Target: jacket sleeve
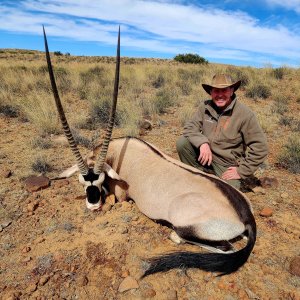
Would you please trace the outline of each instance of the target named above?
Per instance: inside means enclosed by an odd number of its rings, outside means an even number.
[[[205,109],[204,105],[205,104],[201,105],[199,109],[196,111],[191,120],[186,123],[183,130],[183,136],[187,138],[193,146],[197,147],[198,149],[202,144],[206,143],[210,143],[207,137],[203,135],[203,129],[204,109]]]
[[[245,145],[247,148],[245,157],[241,160],[238,168],[238,172],[243,179],[254,173],[258,169],[259,165],[263,163],[268,153],[268,146],[265,134],[263,132],[254,114],[251,114],[242,127],[242,132],[244,140]]]

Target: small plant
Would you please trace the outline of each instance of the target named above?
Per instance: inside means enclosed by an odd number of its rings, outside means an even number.
[[[46,173],[51,171],[52,169],[52,167],[47,162],[44,156],[39,156],[32,162],[31,167],[34,172],[41,173]]]
[[[2,114],[7,117],[14,118],[18,117],[19,115],[19,111],[16,107],[9,105],[0,105],[0,114]]]
[[[274,102],[272,106],[271,110],[273,113],[277,113],[281,115],[282,115],[288,111],[288,100],[286,96],[284,95],[276,95],[274,98]]]
[[[174,60],[178,62],[194,64],[208,64],[208,61],[204,58],[200,56],[197,54],[187,53],[189,54],[179,54],[174,57]]]
[[[54,51],[54,55],[57,56],[61,56],[64,54],[60,51]]]
[[[174,106],[177,101],[177,98],[178,96],[174,90],[168,89],[163,89],[157,92],[154,104],[156,109],[157,113],[162,113],[166,112],[166,109],[172,106]]]
[[[284,146],[284,149],[281,154],[278,158],[278,165],[286,169],[295,174],[299,174],[300,172],[300,135],[298,134],[297,134],[292,136],[288,139],[288,143]]]
[[[48,149],[52,147],[52,143],[47,139],[42,137],[38,137],[34,138],[31,142],[32,148]]]
[[[279,123],[280,125],[292,127],[293,121],[294,121],[293,117],[283,116],[282,116],[279,121]]]
[[[265,99],[271,96],[271,88],[268,86],[264,84],[259,83],[255,83],[248,87],[247,87],[245,95],[250,98],[255,99],[260,98]]]
[[[272,75],[275,79],[279,80],[283,79],[284,76],[287,72],[287,68],[285,67],[278,67],[280,68],[275,68],[273,69],[271,75],[272,73]]]

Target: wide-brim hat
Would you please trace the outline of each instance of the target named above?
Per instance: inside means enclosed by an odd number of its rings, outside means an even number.
[[[241,83],[241,81],[233,82],[233,81],[230,75],[222,74],[217,74],[213,76],[211,84],[202,84],[202,86],[207,93],[210,94],[211,94],[212,87],[213,88],[223,88],[232,87],[234,90],[234,92],[240,87]]]

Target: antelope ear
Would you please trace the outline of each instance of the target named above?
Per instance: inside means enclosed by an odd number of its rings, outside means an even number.
[[[104,163],[103,170],[109,177],[116,180],[123,181],[120,177],[111,167],[111,166],[106,163]]]
[[[79,168],[77,164],[76,164],[62,172],[63,173],[59,174],[58,178],[68,178],[75,174],[78,170],[79,172]]]

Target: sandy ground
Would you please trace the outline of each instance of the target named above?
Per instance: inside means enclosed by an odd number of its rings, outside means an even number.
[[[42,150],[32,148],[30,141],[37,134],[35,128],[29,123],[23,123],[15,118],[8,118],[0,115],[0,182],[1,186],[0,195],[0,294],[1,299],[172,299],[224,299],[228,300],[241,299],[300,299],[300,277],[291,274],[291,261],[300,254],[300,224],[299,211],[300,179],[286,171],[277,169],[272,162],[275,156],[276,142],[273,137],[269,137],[271,151],[268,168],[258,173],[258,177],[275,177],[279,183],[278,187],[246,192],[252,204],[258,228],[258,236],[254,250],[246,264],[234,274],[222,277],[195,269],[183,270],[178,269],[153,275],[140,279],[145,266],[144,260],[149,257],[172,250],[185,250],[202,251],[198,247],[186,244],[176,245],[169,239],[170,229],[154,222],[143,215],[132,201],[114,204],[113,197],[109,198],[112,204],[105,207],[105,211],[91,212],[86,209],[83,190],[75,176],[67,180],[51,182],[50,187],[33,193],[26,191],[24,182],[25,178],[34,173],[30,169],[31,160]],[[142,138],[152,143],[176,159],[175,140],[180,135],[181,127],[178,123],[177,111],[161,116],[161,126],[156,126]],[[47,176],[54,176],[74,163],[70,150],[66,146],[55,144],[50,148],[43,150],[53,168]],[[271,209],[271,217],[260,217],[260,212],[267,207]],[[119,133],[117,129],[113,134],[118,137]]]

